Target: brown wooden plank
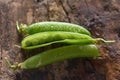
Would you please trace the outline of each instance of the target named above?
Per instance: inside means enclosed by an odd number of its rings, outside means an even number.
[[[120,80],[120,41],[119,43],[120,35],[120,1],[118,0],[0,0],[0,80]],[[117,43],[111,44],[107,44],[99,46],[101,54],[103,55],[101,59],[81,59],[67,60],[63,62],[61,62],[55,63],[39,69],[31,70],[18,70],[16,71],[9,69],[4,60],[4,57],[8,57],[11,62],[11,63],[20,62],[24,61],[27,58],[35,54],[30,51],[21,50],[21,49],[15,46],[16,45],[20,45],[21,39],[22,41],[22,36],[18,34],[17,30],[16,29],[16,21],[18,21],[21,23],[31,24],[35,22],[46,21],[46,20],[59,21],[64,21],[78,24],[84,26],[92,33],[93,37],[101,37],[107,39],[115,39]],[[46,49],[44,48],[39,50],[35,50],[36,53]],[[46,48],[49,49],[49,47]]]

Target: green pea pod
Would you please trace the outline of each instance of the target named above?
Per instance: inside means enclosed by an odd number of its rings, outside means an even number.
[[[11,68],[16,69],[18,68],[23,69],[33,69],[41,67],[57,62],[66,60],[76,58],[87,58],[87,57],[89,58],[96,57],[100,56],[98,49],[95,45],[83,45],[85,46],[77,45],[72,45],[68,46],[65,46],[53,49],[46,51],[43,52],[33,56],[29,58],[23,62],[16,65],[12,65],[8,62]]]
[[[51,42],[38,45],[31,46],[23,47],[21,48],[29,50],[37,48],[46,46],[56,43],[64,43],[70,45],[81,45],[94,44],[96,40],[97,39],[90,39],[86,40],[84,39],[80,40],[70,39],[64,39],[66,40],[55,41]]]
[[[94,41],[94,39],[87,35],[77,33],[69,32],[55,31],[53,32],[43,32],[34,34],[27,37],[22,40],[22,48],[25,49],[32,49],[41,47],[49,45],[55,43],[66,43],[73,44],[77,43],[82,44],[80,43],[84,44],[89,42]],[[87,41],[87,40],[91,40],[92,41]]]
[[[45,21],[47,22],[41,22],[35,23],[31,25],[28,26],[24,24],[21,24],[19,28],[18,23],[17,24],[17,28],[20,33],[31,35],[36,33],[50,31],[62,31],[69,32],[73,32],[89,35],[90,36],[91,35],[89,31],[83,27],[75,24],[64,22],[57,22],[49,21],[51,22]]]
[[[73,44],[84,45],[89,44],[93,44],[95,43],[106,42],[102,40],[104,39],[96,38],[98,39],[94,39],[87,35],[83,34],[76,33],[70,32],[55,31],[53,32],[43,32],[34,34],[27,37],[23,39],[21,45],[22,43],[21,47],[24,49],[33,49],[45,46],[56,43],[60,43]]]

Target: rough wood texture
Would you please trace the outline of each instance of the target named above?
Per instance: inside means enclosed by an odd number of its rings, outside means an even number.
[[[120,41],[119,43],[120,35],[120,0],[0,0],[0,80],[120,80]],[[77,59],[56,63],[39,69],[33,70],[18,70],[16,71],[9,69],[4,60],[4,57],[8,57],[11,62],[11,63],[20,62],[24,61],[24,60],[30,56],[29,52],[22,50],[15,46],[16,45],[20,45],[21,37],[18,33],[16,29],[16,21],[19,21],[19,23],[23,23],[30,24],[36,22],[42,21],[46,21],[47,20],[60,21],[64,21],[79,24],[84,26],[92,33],[93,37],[101,37],[107,39],[115,39],[116,43],[108,45],[103,45],[99,46],[102,56],[103,54],[102,59]]]

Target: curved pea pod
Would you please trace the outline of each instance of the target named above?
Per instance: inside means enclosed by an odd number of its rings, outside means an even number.
[[[83,27],[76,24],[64,22],[57,22],[49,21],[51,22],[45,21],[47,22],[40,22],[32,24],[28,26],[24,24],[21,24],[19,28],[18,24],[17,23],[17,28],[20,33],[31,35],[36,33],[50,31],[62,31],[69,32],[73,32],[89,35],[90,36],[91,35],[89,31]]]
[[[24,49],[32,49],[41,47],[56,43],[60,43],[75,44],[87,44],[95,42],[95,40],[89,36],[87,35],[77,33],[69,32],[53,31],[55,32],[43,32],[34,34],[27,37],[22,40],[21,45],[22,43],[21,47]]]
[[[102,41],[104,40],[100,38],[94,39],[91,37],[87,35],[83,34],[76,33],[70,32],[55,31],[53,32],[43,32],[34,34],[27,37],[23,39],[21,43],[21,47],[24,49],[33,49],[49,45],[56,43],[60,43],[73,44],[84,45],[88,44],[92,44],[97,43],[104,42],[106,41]]]
[[[33,56],[29,58],[23,62],[16,65],[10,65],[10,68],[17,69],[17,68],[22,69],[33,69],[41,67],[46,66],[53,63],[66,60],[70,59],[79,58],[92,58],[100,56],[98,49],[95,45],[83,45],[85,46],[77,45],[72,45],[68,46],[65,46],[53,49],[46,51],[43,52]],[[10,64],[9,61],[8,63]]]

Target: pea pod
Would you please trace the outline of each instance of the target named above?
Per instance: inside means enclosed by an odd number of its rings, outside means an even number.
[[[29,58],[23,62],[16,65],[12,65],[8,62],[11,68],[16,69],[18,68],[23,69],[33,69],[45,66],[56,62],[63,61],[68,59],[79,58],[84,58],[89,57],[93,58],[91,57],[96,57],[100,56],[98,49],[95,45],[83,45],[85,46],[77,45],[72,45],[68,46],[65,46],[53,49],[46,51],[43,52],[33,56]]]
[[[28,26],[24,24],[21,24],[19,28],[18,24],[17,22],[17,27],[18,31],[24,34],[32,35],[33,34],[41,32],[52,31],[62,31],[69,32],[73,32],[89,35],[90,36],[91,35],[89,31],[83,27],[75,24],[64,22],[56,22],[50,21],[52,22],[45,21],[47,22],[41,22],[35,23],[31,25]]]
[[[106,42],[99,38],[98,39],[94,39],[87,35],[83,34],[76,33],[70,32],[55,31],[53,32],[43,32],[34,34],[27,37],[23,39],[21,44],[23,44],[20,46],[24,49],[32,49],[41,47],[49,45],[55,43],[60,43],[73,44],[77,44],[81,45],[90,44],[104,42]]]
[[[32,49],[45,46],[55,43],[65,43],[72,44],[79,43],[80,45],[80,43],[84,44],[88,42],[94,41],[94,39],[93,39],[89,36],[82,34],[70,32],[66,32],[57,31],[53,32],[43,32],[34,34],[27,37],[22,40],[22,48],[25,49]],[[90,40],[92,41],[89,41]]]

